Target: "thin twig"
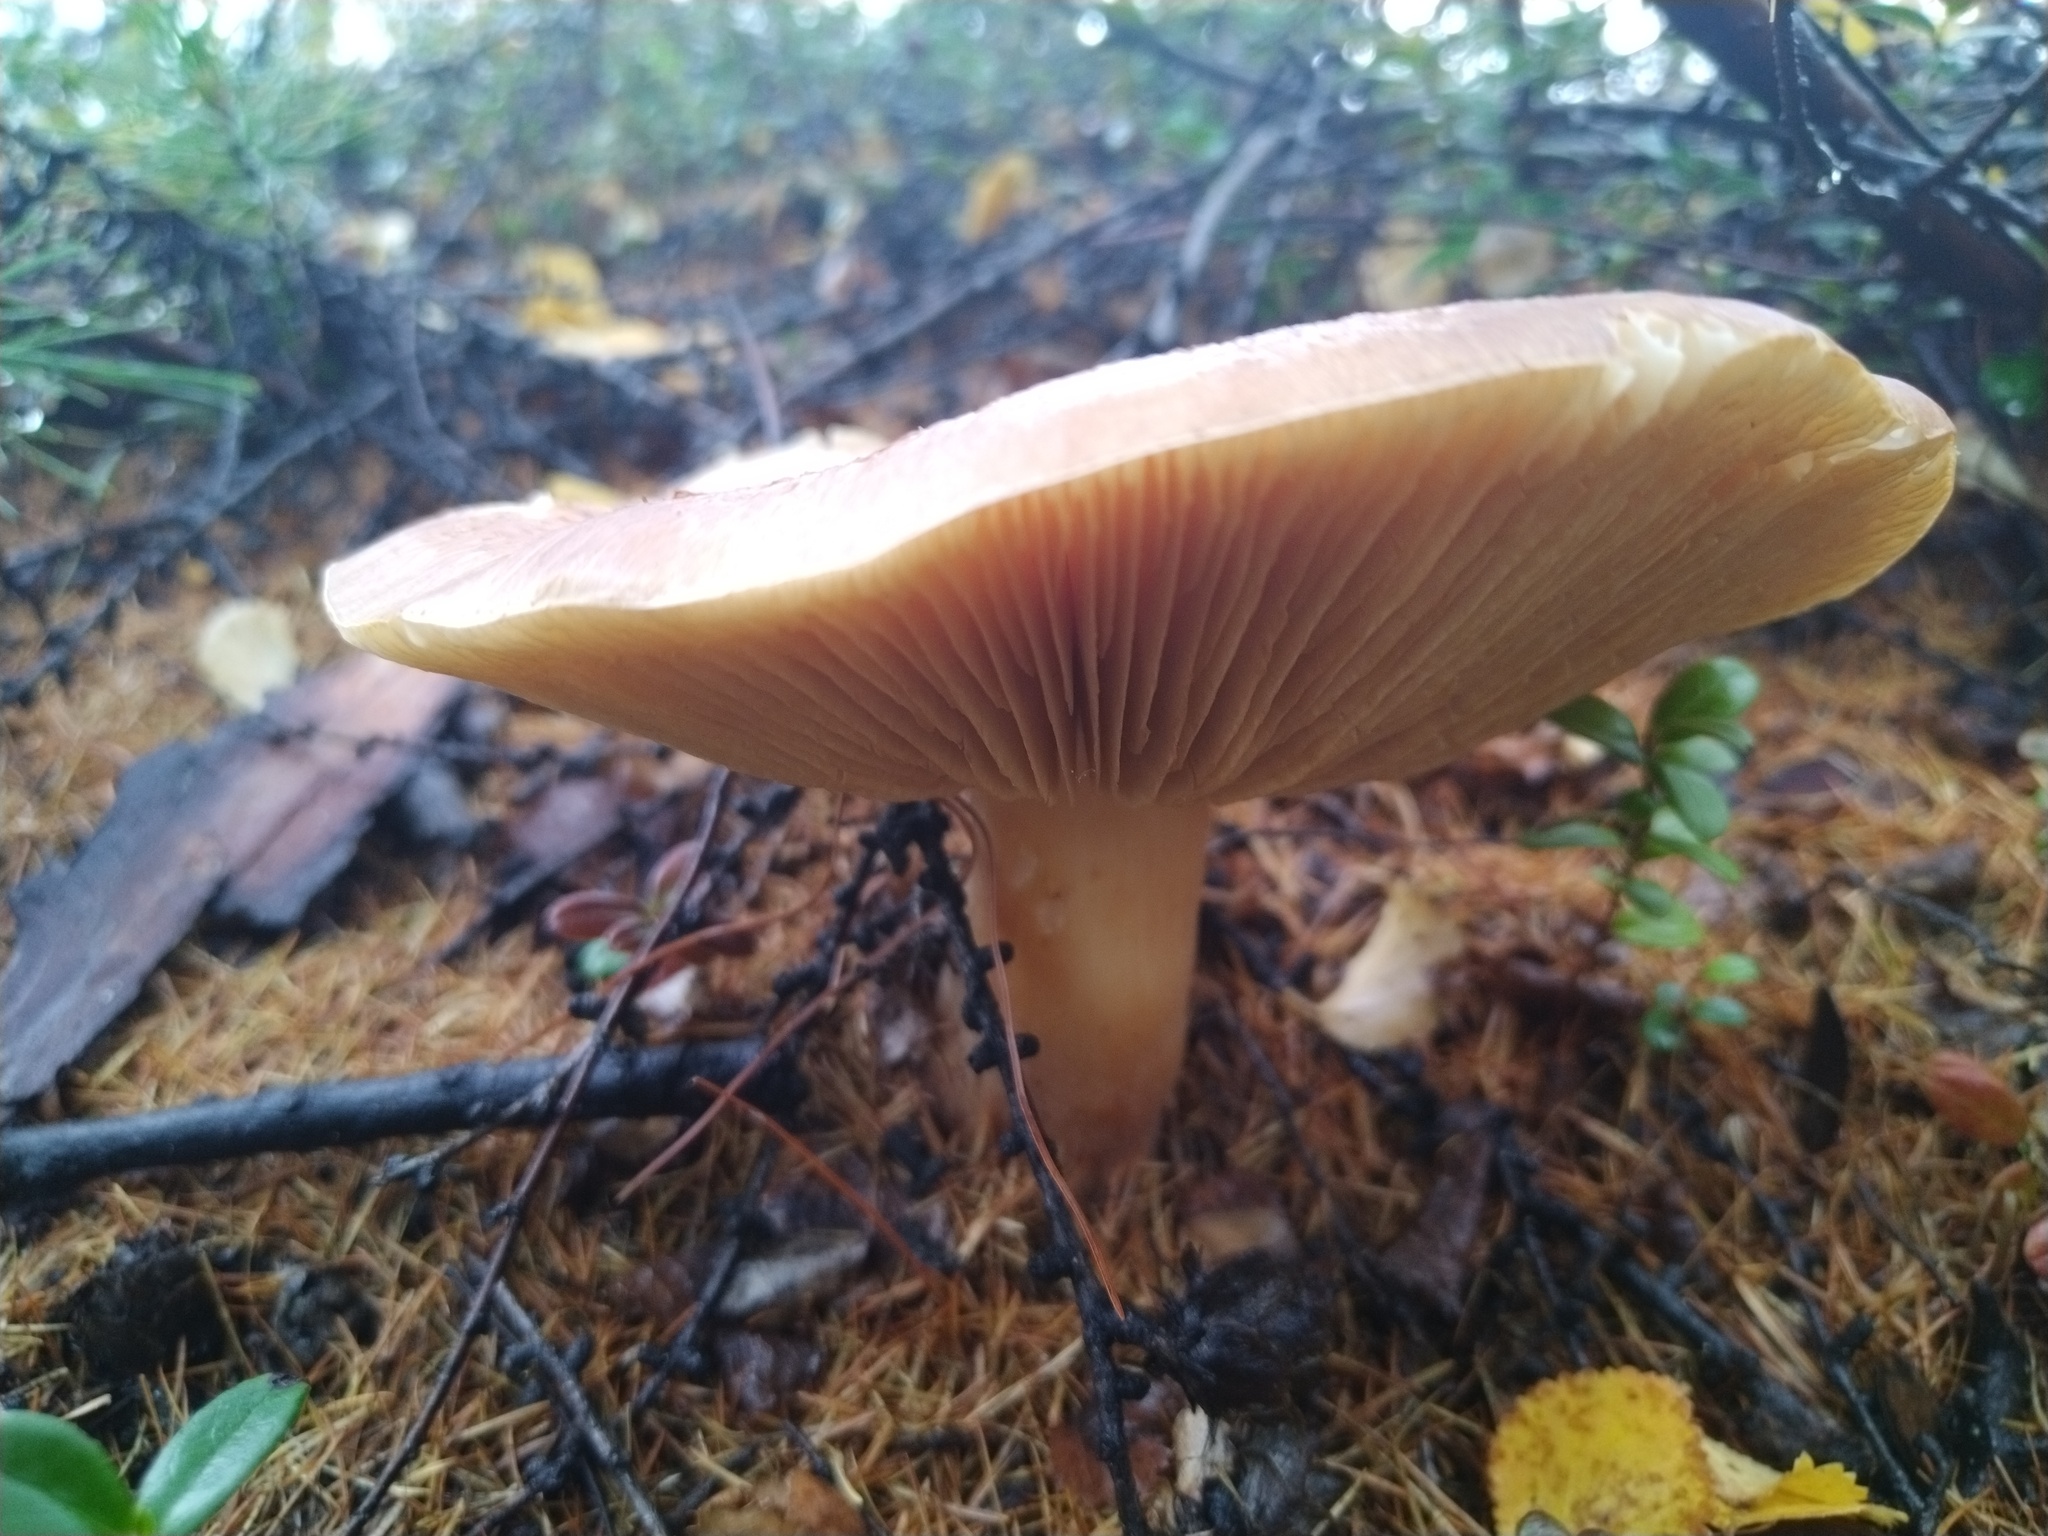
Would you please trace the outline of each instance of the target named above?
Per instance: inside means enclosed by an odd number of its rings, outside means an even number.
[[[482,1330],[491,1291],[505,1271],[543,1171],[559,1141],[629,992],[614,992],[570,1063],[553,1118],[539,1139],[504,1210],[503,1231],[477,1281],[477,1292],[458,1329],[456,1339],[399,1445],[344,1528],[341,1536],[363,1536],[378,1507],[423,1445],[430,1426],[453,1389],[469,1351]],[[652,949],[681,908],[697,874],[730,781],[730,771],[720,767],[706,796],[703,833],[693,865],[678,881],[658,923],[649,926],[636,960]]]
[[[769,1132],[852,1207],[889,1243],[935,1293],[944,1289],[945,1277],[923,1258],[873,1203],[790,1130],[769,1114],[743,1100],[733,1100],[734,1104],[756,1125]],[[715,1091],[720,1085],[699,1078],[699,1087]]]
[[[640,1484],[629,1459],[602,1426],[577,1377],[500,1279],[489,1287],[489,1300],[499,1327],[508,1334],[540,1371],[557,1405],[593,1459],[613,1479],[647,1536],[666,1536],[667,1525],[646,1489]],[[463,1261],[463,1271],[473,1288],[481,1285],[484,1266],[471,1256]]]
[[[678,1136],[619,1189],[615,1198],[623,1203],[689,1148],[738,1096],[755,1074],[776,1057],[803,1028],[815,1020],[851,986],[873,974],[920,929],[917,925],[907,925],[878,947],[866,962],[839,977],[780,1024],[768,1032],[759,1054],[721,1087],[710,1105]]]
[[[752,325],[738,299],[729,299],[727,305],[755,401],[764,442],[770,446],[782,443],[785,435],[783,419],[774,380]]]
[[[1991,142],[2023,105],[2039,99],[2048,84],[2048,63],[2044,63],[2004,97],[1999,106],[1976,130],[1910,190],[1915,192],[1941,185],[1959,175]]]

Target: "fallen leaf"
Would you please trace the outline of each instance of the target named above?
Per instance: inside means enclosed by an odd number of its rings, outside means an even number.
[[[1838,1463],[1819,1465],[1804,1452],[1784,1474],[1703,1434],[1693,1416],[1691,1399],[1680,1383],[1633,1367],[1573,1372],[1542,1383],[1520,1398],[1501,1421],[1489,1452],[1487,1473],[1497,1532],[1509,1536],[1537,1512],[1572,1532],[1593,1528],[1618,1536],[1704,1536],[1711,1531],[1743,1531],[1793,1520],[1856,1519],[1886,1527],[1906,1517],[1872,1502],[1857,1478]]]
[[[255,711],[270,692],[290,686],[298,674],[299,657],[289,611],[280,604],[263,599],[238,598],[219,603],[204,620],[195,643],[195,663],[204,682],[241,713]]]
[[[1440,245],[1434,228],[1422,220],[1404,216],[1388,219],[1381,228],[1381,242],[1362,252],[1355,268],[1362,301],[1370,309],[1384,311],[1419,308],[1442,304],[1450,293],[1449,272],[1433,262]]]
[[[1036,199],[1039,177],[1037,162],[1028,152],[1013,149],[998,155],[979,168],[970,179],[956,229],[964,245],[978,245],[998,232],[1009,219]]]
[[[832,1485],[806,1468],[798,1467],[780,1479],[754,1484],[744,1496],[744,1502],[710,1504],[699,1513],[691,1528],[708,1536],[858,1536],[864,1527],[859,1514]]]
[[[1945,1050],[1933,1053],[1920,1070],[1920,1087],[1937,1115],[1951,1129],[1964,1137],[1996,1147],[2017,1147],[2029,1131],[2030,1117],[2027,1105],[2005,1078],[1975,1057],[1961,1051]]]
[[[1488,1454],[1487,1473],[1497,1533],[1510,1536],[1527,1513],[1541,1510],[1572,1531],[1596,1527],[1615,1536],[1695,1536],[1706,1531],[1720,1507],[1712,1485],[1706,1451],[1685,1388],[1665,1376],[1628,1368],[1573,1373],[1543,1382],[1519,1398],[1499,1425]]]
[[[1206,1482],[1228,1478],[1231,1469],[1232,1459],[1227,1424],[1220,1419],[1213,1419],[1201,1409],[1192,1406],[1183,1410],[1174,1420],[1172,1434],[1176,1494],[1190,1501],[1198,1500]]]
[[[1731,1529],[1745,1529],[1795,1519],[1857,1518],[1886,1527],[1904,1522],[1905,1513],[1871,1503],[1859,1480],[1839,1463],[1816,1465],[1811,1455],[1802,1453],[1771,1493],[1732,1522]]]
[[[565,472],[553,472],[543,479],[543,489],[557,504],[583,506],[606,507],[620,505],[626,498],[624,493],[603,483]]]
[[[1197,1181],[1180,1200],[1178,1212],[1183,1242],[1192,1244],[1205,1267],[1214,1268],[1243,1253],[1259,1249],[1281,1258],[1293,1258],[1300,1250],[1299,1240],[1281,1203],[1277,1186],[1263,1176],[1245,1170],[1229,1169]]]
[[[1462,953],[1463,936],[1457,924],[1406,881],[1391,885],[1377,925],[1361,950],[1347,964],[1335,990],[1314,1008],[1322,1029],[1344,1046],[1359,1051],[1385,1051],[1423,1040],[1439,1020],[1434,988],[1434,968]]]
[[[684,340],[653,322],[616,315],[604,293],[601,275],[592,257],[573,245],[540,243],[526,246],[513,261],[513,274],[531,290],[515,316],[521,330],[541,341],[551,353],[586,361],[619,361],[639,359],[681,349]]]
[[[791,1233],[740,1263],[718,1303],[717,1316],[738,1321],[770,1307],[800,1303],[825,1294],[865,1262],[871,1245],[868,1232],[848,1229],[819,1228]]]
[[[1431,1179],[1413,1220],[1382,1254],[1387,1273],[1440,1316],[1454,1322],[1462,1311],[1471,1275],[1471,1256],[1485,1211],[1498,1137],[1488,1106],[1478,1101],[1450,1105],[1444,1118],[1452,1127],[1431,1158]]]
[[[1556,266],[1556,239],[1552,232],[1540,227],[1490,222],[1479,228],[1468,257],[1473,286],[1486,298],[1517,298],[1536,292],[1552,275]]]

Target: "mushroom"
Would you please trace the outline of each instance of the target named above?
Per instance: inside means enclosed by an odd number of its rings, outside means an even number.
[[[1424,771],[1677,643],[1782,616],[1855,589],[1908,549],[1946,502],[1953,472],[1951,423],[1913,388],[1871,374],[1815,328],[1743,302],[1637,292],[1520,300],[1344,318],[1097,368],[1023,391],[847,464],[753,488],[661,496],[608,510],[500,504],[459,510],[404,528],[329,569],[324,600],[346,638],[395,660],[470,677],[776,780],[895,799],[965,793],[992,837],[971,878],[977,935],[1014,946],[1007,972],[1016,1025],[1041,1043],[1026,1080],[1068,1172],[1094,1183],[1148,1148],[1182,1056],[1211,806]]]

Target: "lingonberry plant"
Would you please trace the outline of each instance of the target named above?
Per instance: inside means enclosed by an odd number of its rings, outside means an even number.
[[[1733,657],[1715,657],[1684,669],[1660,693],[1643,733],[1620,709],[1593,695],[1583,696],[1552,712],[1549,719],[1638,770],[1640,778],[1596,817],[1566,821],[1527,832],[1521,841],[1531,848],[1596,848],[1616,855],[1597,877],[1615,894],[1607,925],[1612,936],[1635,946],[1678,951],[1699,948],[1708,937],[1698,915],[1684,900],[1640,871],[1645,862],[1666,857],[1682,858],[1733,884],[1743,875],[1739,864],[1714,845],[1729,825],[1729,805],[1720,784],[1739,767],[1755,744],[1741,718],[1760,690],[1755,672]],[[1667,981],[1656,987],[1640,1024],[1644,1041],[1656,1050],[1672,1050],[1683,1043],[1687,1023],[1730,1028],[1747,1023],[1748,1011],[1739,1000],[1718,989],[1756,981],[1756,963],[1740,953],[1716,953],[1699,965],[1690,982]]]
[[[285,1438],[307,1395],[305,1383],[258,1377],[228,1389],[198,1411],[156,1454],[137,1489],[131,1491],[103,1447],[74,1424],[45,1414],[14,1410],[0,1411],[0,1536],[187,1536],[200,1530]]]

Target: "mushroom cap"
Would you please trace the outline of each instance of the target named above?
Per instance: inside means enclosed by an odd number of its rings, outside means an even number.
[[[389,658],[482,681],[773,779],[894,799],[975,789],[997,798],[1226,801],[1418,772],[1532,718],[1677,642],[1770,620],[1855,589],[1908,549],[1949,498],[1954,431],[1939,407],[1905,384],[1873,375],[1815,328],[1741,301],[1621,292],[1365,314],[1102,367],[1023,391],[847,464],[758,487],[659,497],[607,510],[491,504],[410,525],[329,568],[324,600],[345,637]]]

